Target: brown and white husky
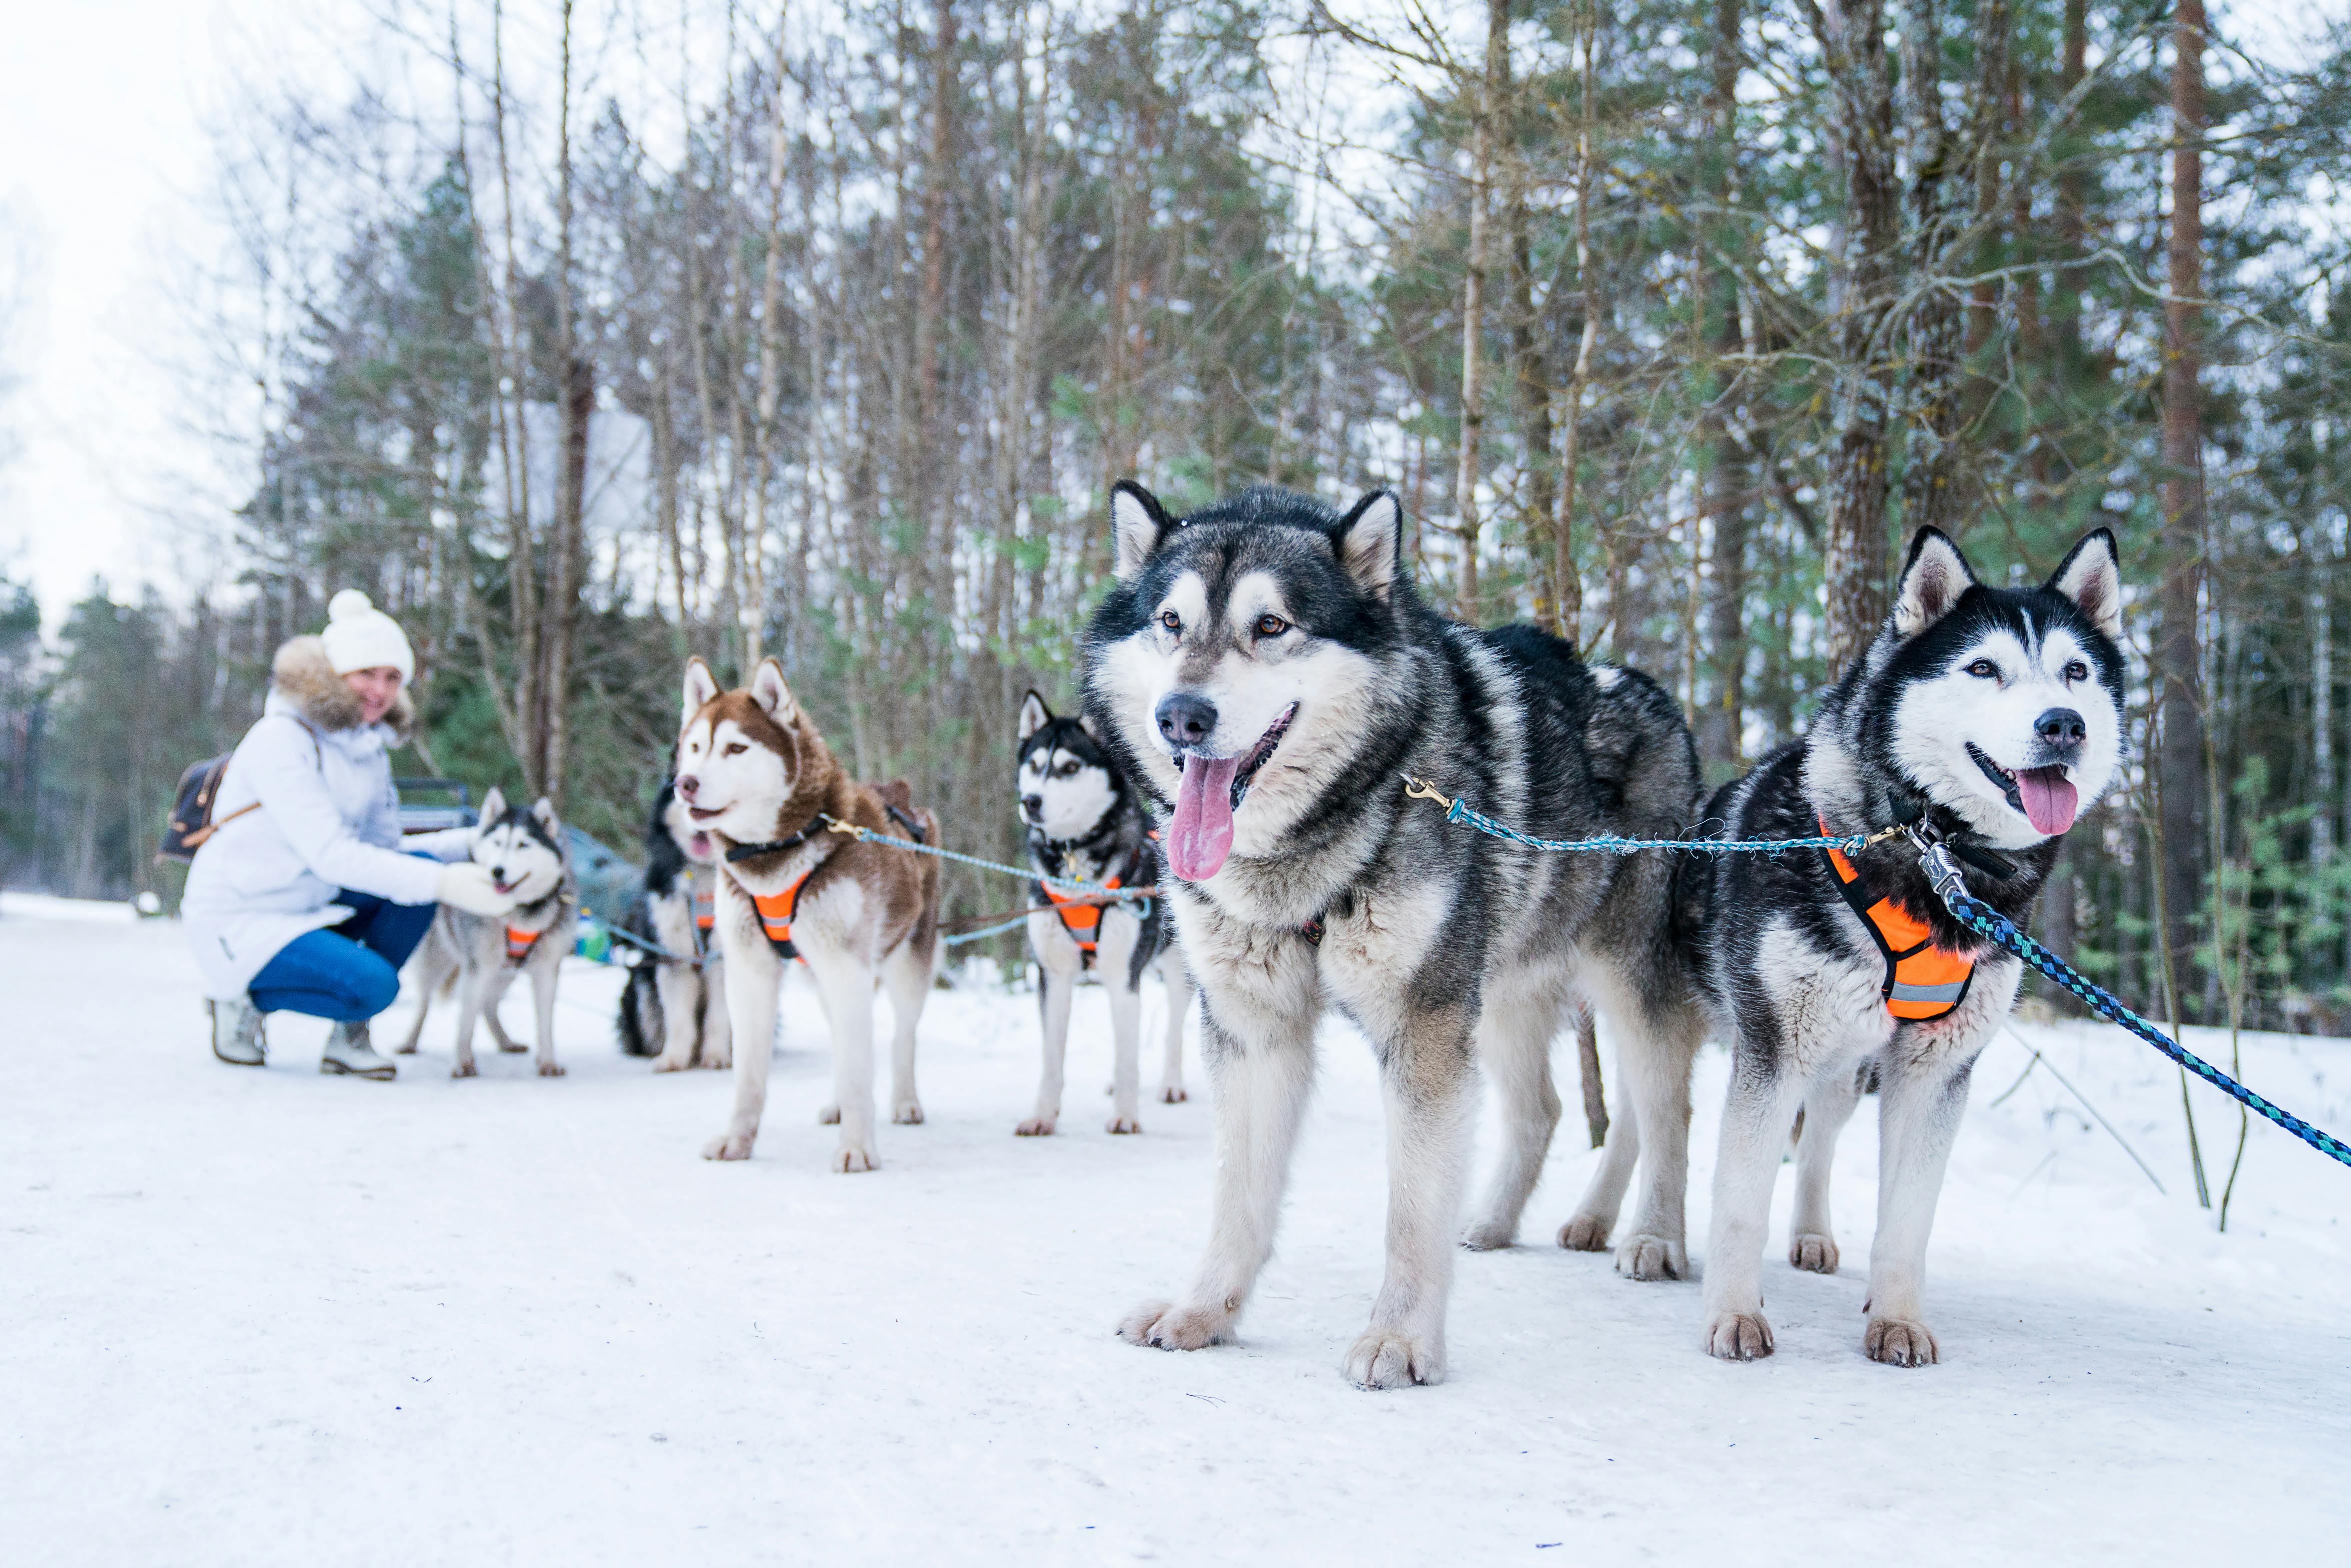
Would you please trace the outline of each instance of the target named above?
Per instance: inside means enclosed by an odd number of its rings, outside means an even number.
[[[925,1120],[915,1084],[916,1027],[933,981],[938,947],[938,862],[831,830],[834,822],[935,844],[938,826],[930,812],[914,809],[904,782],[868,787],[851,780],[794,698],[775,659],[763,662],[747,689],[722,692],[705,663],[695,657],[686,664],[675,790],[694,825],[721,846],[716,931],[725,954],[724,985],[734,1044],[735,1104],[728,1126],[704,1152],[709,1159],[747,1159],[760,1128],[775,1030],[777,998],[787,962],[803,961],[815,983],[833,1038],[834,1098],[819,1118],[841,1129],[831,1168],[852,1173],[876,1168],[873,1092],[873,996],[878,984],[889,990],[894,1019],[892,1121],[905,1125]]]

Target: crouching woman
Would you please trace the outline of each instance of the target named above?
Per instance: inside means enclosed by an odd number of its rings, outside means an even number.
[[[401,627],[356,589],[335,594],[322,634],[291,639],[276,653],[264,714],[242,739],[222,778],[212,814],[216,829],[194,853],[181,908],[211,1006],[213,1053],[225,1063],[257,1066],[266,1061],[263,1015],[286,1010],[333,1020],[320,1071],[391,1080],[396,1068],[371,1047],[369,1021],[396,999],[399,968],[427,932],[440,904],[493,918],[513,908],[485,869],[464,860],[470,836],[463,830],[402,840],[389,755],[413,730],[416,715],[404,687],[413,673],[413,653]]]

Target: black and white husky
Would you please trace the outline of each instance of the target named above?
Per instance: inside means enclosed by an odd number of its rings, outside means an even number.
[[[1880,1182],[1864,1348],[1871,1359],[1907,1367],[1936,1362],[1939,1349],[1922,1315],[1923,1273],[1929,1229],[1976,1059],[2012,1005],[2022,966],[1956,923],[1930,889],[1911,844],[1898,837],[1846,858],[1827,852],[1687,857],[1678,888],[1682,935],[1735,1060],[1717,1168],[1705,1281],[1706,1348],[1741,1361],[1772,1352],[1760,1276],[1774,1179],[1795,1113],[1803,1110],[1790,1252],[1794,1267],[1829,1273],[1839,1265],[1827,1195],[1834,1142],[1873,1073],[1880,1092]],[[1707,814],[1708,831],[1749,840],[1873,831],[1922,812],[1927,828],[1956,847],[1972,895],[2022,923],[2029,916],[2064,831],[2116,779],[2122,736],[2119,570],[2113,538],[2102,528],[2083,538],[2043,586],[2006,591],[1980,584],[1952,541],[1929,528],[1915,538],[1892,614],[1869,649],[1826,697],[1807,735],[1716,796]]]
[[[554,1018],[561,960],[573,950],[580,902],[563,830],[550,801],[543,798],[529,807],[507,805],[500,790],[493,787],[483,803],[474,832],[470,858],[489,870],[500,893],[513,893],[519,902],[503,920],[472,915],[443,904],[410,967],[419,999],[411,1030],[398,1052],[414,1053],[434,996],[454,983],[459,995],[454,1077],[477,1074],[471,1037],[477,1019],[485,1023],[501,1052],[520,1052],[524,1048],[507,1037],[497,1018],[497,1006],[518,975],[529,976],[537,1020],[537,1071],[540,1076],[561,1076],[565,1070],[556,1061]]]
[[[1083,970],[1096,968],[1109,995],[1114,1043],[1112,1134],[1138,1133],[1142,978],[1155,964],[1164,977],[1168,1000],[1164,1071],[1157,1098],[1167,1104],[1186,1101],[1182,1067],[1184,1026],[1193,993],[1164,899],[1098,904],[1066,898],[1040,881],[1033,891],[1040,907],[1028,919],[1031,948],[1040,967],[1044,1058],[1035,1114],[1017,1126],[1019,1136],[1052,1134],[1061,1109],[1067,1042],[1075,988]],[[1081,718],[1056,716],[1033,689],[1020,709],[1017,789],[1030,865],[1042,876],[1138,888],[1155,883],[1161,874],[1160,858],[1141,807],[1117,764]]]
[[[1196,1279],[1179,1301],[1143,1306],[1120,1329],[1134,1343],[1189,1350],[1227,1339],[1270,1251],[1293,1143],[1313,1076],[1315,1027],[1327,1003],[1368,1035],[1384,1071],[1389,1124],[1386,1271],[1366,1329],[1343,1360],[1351,1380],[1375,1388],[1438,1381],[1446,1368],[1445,1315],[1456,1245],[1508,1246],[1561,1113],[1548,1054],[1577,994],[1596,1002],[1618,1039],[1634,1118],[1570,1228],[1582,1246],[1603,1245],[1636,1145],[1653,1155],[1637,1224],[1619,1248],[1620,1267],[1653,1277],[1687,1267],[1682,1226],[1688,1064],[1703,1019],[1671,940],[1666,857],[1542,853],[1445,823],[1438,807],[1405,797],[1405,774],[1539,836],[1660,835],[1683,827],[1697,792],[1694,748],[1675,704],[1643,676],[1586,667],[1566,644],[1525,626],[1485,632],[1441,618],[1419,601],[1401,556],[1401,507],[1376,490],[1342,515],[1302,495],[1254,488],[1179,522],[1141,487],[1123,482],[1112,496],[1117,582],[1084,637],[1088,709],[1126,774],[1174,810],[1165,828],[1169,897],[1203,1001],[1203,1052],[1216,1086],[1212,1234]],[[1496,1185],[1465,1237],[1457,1227],[1478,1068],[1499,1092],[1509,1137]]]
[[[731,1067],[731,1030],[725,999],[723,954],[715,938],[717,849],[710,836],[693,822],[671,779],[664,780],[644,834],[647,865],[643,893],[631,913],[627,929],[660,951],[653,955],[639,949],[622,998],[617,1028],[623,1053],[654,1058],[654,1071]]]

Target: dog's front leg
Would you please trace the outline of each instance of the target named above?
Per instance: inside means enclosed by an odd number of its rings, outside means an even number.
[[[455,1029],[454,1078],[475,1077],[477,1071],[473,1046],[473,1034],[485,1003],[485,993],[490,987],[490,979],[480,968],[462,972],[459,986],[459,1005]],[[495,1006],[494,998],[488,1005]]]
[[[1881,1162],[1877,1228],[1873,1243],[1865,1350],[1870,1360],[1909,1368],[1938,1361],[1938,1343],[1923,1321],[1922,1302],[1926,1252],[1952,1145],[1966,1106],[1978,1042],[1962,1051],[1947,1050],[1906,1061],[1896,1049],[1887,1051],[1880,1085]]]
[[[700,1038],[698,1064],[705,1069],[726,1070],[732,1066],[732,1025],[725,990],[725,964],[714,953],[695,975],[690,997],[699,1021]]]
[[[1184,1038],[1186,1019],[1191,1010],[1194,988],[1180,949],[1171,944],[1158,962],[1165,986],[1167,1012],[1165,1025],[1163,1077],[1158,1097],[1163,1103],[1183,1103],[1188,1099],[1183,1078]]]
[[[932,960],[910,938],[883,960],[883,977],[893,1011],[893,1124],[917,1126],[925,1121],[916,1081],[917,1028],[935,975]]]
[[[710,1009],[705,996],[701,974],[685,963],[666,959],[656,960],[654,985],[659,998],[664,1030],[663,1049],[653,1063],[653,1072],[684,1071],[694,1064],[697,1036],[703,1031],[696,1020],[701,1011],[724,1012],[724,1005]]]
[[[414,963],[411,975],[417,995],[417,1005],[409,1032],[395,1049],[395,1054],[415,1054],[434,994],[445,981],[451,970],[440,953],[437,931],[428,933],[422,953]]]
[[[1289,950],[1264,953],[1262,936],[1220,968],[1215,953],[1207,956],[1213,982],[1203,983],[1202,1050],[1215,1089],[1212,1230],[1196,1281],[1181,1302],[1149,1302],[1121,1323],[1119,1335],[1133,1344],[1188,1351],[1229,1340],[1234,1322],[1270,1253],[1296,1135],[1314,1075],[1313,1031],[1319,1009],[1314,959],[1303,942],[1284,936]],[[1228,1016],[1248,1026],[1247,1035],[1221,1021]]]
[[[1836,1273],[1840,1259],[1831,1218],[1830,1191],[1833,1161],[1839,1135],[1859,1103],[1861,1071],[1849,1061],[1831,1062],[1814,1079],[1805,1095],[1801,1133],[1797,1145],[1798,1175],[1791,1230],[1790,1262],[1798,1269],[1826,1274]]]
[[[1047,1136],[1055,1132],[1064,1093],[1066,1053],[1077,976],[1075,966],[1064,967],[1047,956],[1050,950],[1043,941],[1033,942],[1039,963],[1041,1039],[1040,1076],[1033,1115],[1017,1125],[1016,1136]],[[1036,918],[1059,921],[1049,915]]]
[[[775,1033],[777,998],[783,966],[763,937],[732,944],[724,968],[724,1002],[734,1038],[741,1047],[734,1051],[734,1105],[726,1132],[705,1146],[703,1157],[722,1160],[747,1160],[753,1151],[763,1114]]]
[[[1799,1064],[1788,1060],[1785,1044],[1768,1035],[1744,1030],[1734,1046],[1732,1073],[1723,1119],[1714,1182],[1704,1291],[1705,1343],[1709,1353],[1723,1359],[1750,1360],[1770,1355],[1776,1347],[1762,1309],[1761,1263],[1773,1188],[1791,1123],[1805,1082]]]
[[[1105,914],[1100,928],[1098,965],[1108,998],[1113,1034],[1113,1113],[1107,1130],[1113,1134],[1140,1134],[1139,1096],[1141,1013],[1140,975],[1135,961],[1135,947],[1141,934],[1141,923],[1123,910]]]
[[[874,1136],[873,1002],[875,975],[862,955],[842,948],[802,943],[832,1036],[833,1096],[831,1110],[840,1124],[840,1139],[831,1167],[838,1173],[859,1173],[879,1168]]]
[[[1473,1083],[1471,1045],[1475,1007],[1458,1005],[1405,1015],[1395,1038],[1384,1042],[1383,1079],[1389,1176],[1385,1272],[1367,1328],[1348,1352],[1342,1365],[1350,1381],[1364,1388],[1387,1389],[1442,1382],[1446,1369],[1445,1327],[1467,1154],[1467,1131]]]
[[[1550,1070],[1550,1045],[1566,1010],[1558,997],[1539,992],[1522,997],[1488,997],[1478,1030],[1478,1060],[1496,1091],[1504,1129],[1504,1147],[1484,1212],[1463,1234],[1462,1245],[1477,1251],[1512,1246],[1526,1202],[1541,1176],[1562,1107]]]
[[[540,1077],[564,1076],[565,1070],[555,1059],[555,1019],[560,960],[559,956],[544,957],[531,967],[530,977],[536,1018],[536,1070]]]

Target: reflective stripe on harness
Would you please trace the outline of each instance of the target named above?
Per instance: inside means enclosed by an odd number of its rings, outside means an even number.
[[[543,933],[524,931],[508,925],[505,929],[507,960],[511,964],[518,966],[528,959]]]
[[[810,873],[805,873],[779,894],[771,895],[750,894],[763,931],[778,957],[801,958],[792,937],[791,927],[798,896]]]
[[[1862,920],[1886,963],[1881,995],[1889,1012],[1898,1020],[1919,1021],[1941,1018],[1957,1009],[1967,995],[1976,961],[1933,946],[1930,928],[1888,897],[1869,902],[1857,870],[1840,849],[1823,849],[1843,898]]]
[[[1059,893],[1049,883],[1040,883],[1040,886],[1055,907],[1061,921],[1081,951],[1081,963],[1090,966],[1096,956],[1100,927],[1103,908],[1101,904],[1086,902],[1087,894],[1065,894]],[[1113,874],[1102,886],[1117,890],[1122,884],[1122,878]]]
[[[715,874],[689,867],[686,873],[690,896],[693,927],[692,936],[695,958],[698,964],[707,959],[716,920],[715,901]]]

